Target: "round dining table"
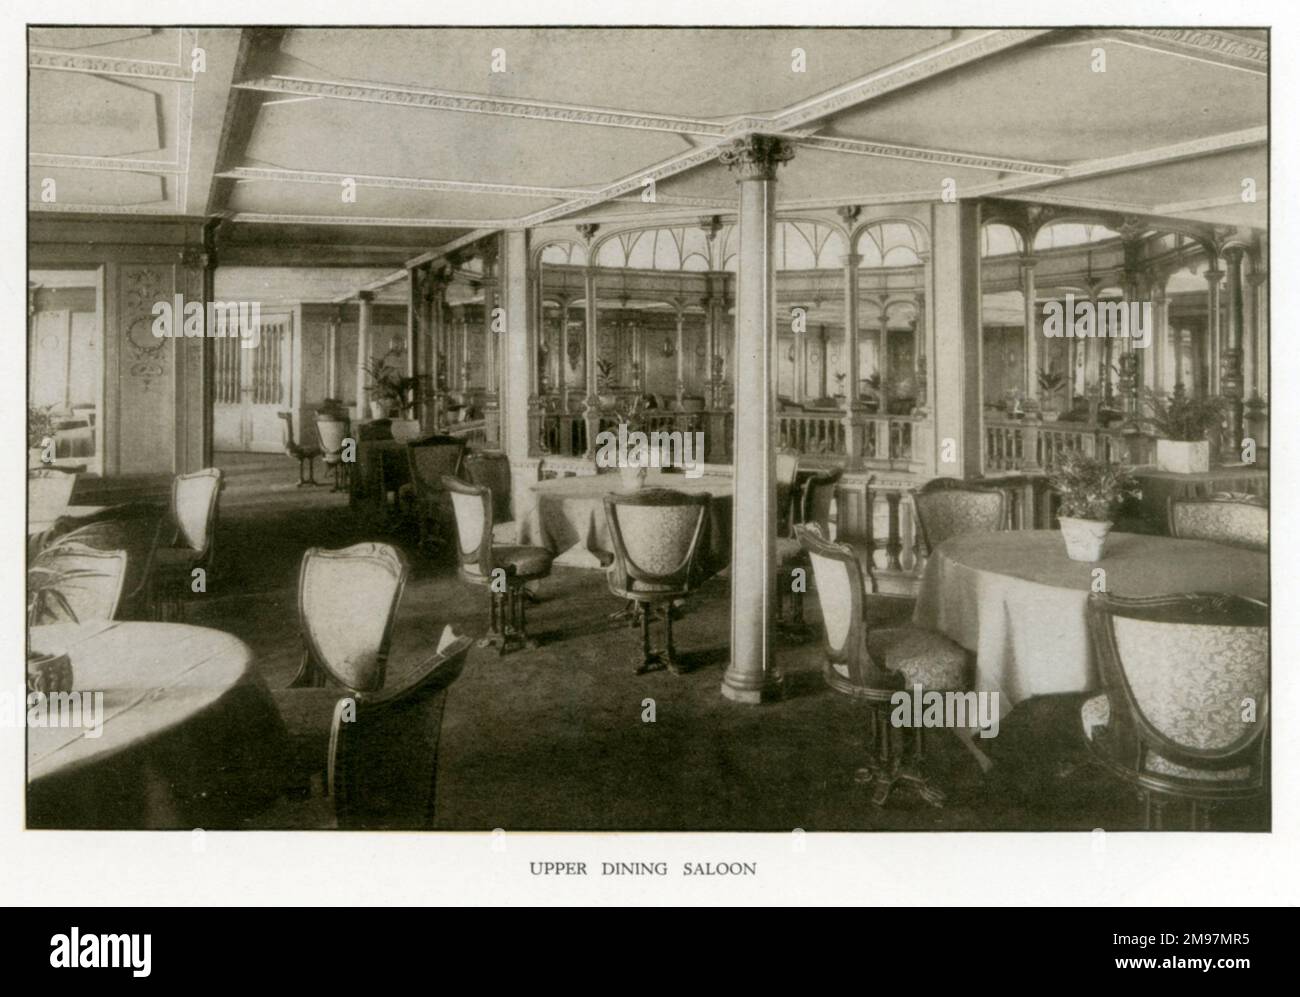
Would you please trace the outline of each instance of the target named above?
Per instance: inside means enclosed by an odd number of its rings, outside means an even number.
[[[1194,592],[1232,593],[1259,599],[1268,598],[1268,559],[1264,553],[1209,542],[1113,532],[1106,540],[1102,559],[1094,563],[1069,560],[1059,530],[966,533],[938,544],[928,560],[914,613],[915,623],[940,632],[976,655],[975,691],[997,692],[1000,716],[1032,696],[1091,691],[1101,682],[1092,659],[1086,624],[1087,595],[1101,588],[1112,596],[1141,597]]]
[[[532,506],[520,517],[519,543],[544,547],[556,554],[556,564],[578,567],[602,567],[602,561],[596,552],[612,553],[613,548],[604,508],[604,496],[625,491],[620,474],[611,473],[552,479],[531,486]],[[650,468],[644,483],[644,488],[668,488],[692,494],[708,493],[711,497],[708,526],[702,542],[701,562],[708,573],[715,573],[729,565],[731,554],[732,501],[733,484],[730,476],[714,475],[689,476]]]
[[[183,828],[230,826],[279,791],[278,766],[283,763],[285,728],[268,690],[254,669],[251,650],[238,637],[216,630],[174,623],[100,621],[32,627],[28,645],[33,653],[68,656],[81,719],[74,710],[59,712],[51,696],[43,713],[27,716],[28,825],[39,827]]]

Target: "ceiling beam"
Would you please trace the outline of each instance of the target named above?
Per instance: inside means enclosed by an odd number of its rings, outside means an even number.
[[[236,84],[239,89],[267,94],[284,94],[424,109],[558,121],[568,123],[713,136],[723,134],[723,125],[705,119],[627,111],[617,109],[413,87],[366,81],[336,81],[268,75],[244,80]]]
[[[1068,170],[1065,166],[1012,159],[962,153],[939,149],[895,145],[854,139],[813,136],[797,139],[800,146],[813,149],[873,157],[891,158],[937,165],[964,167],[1002,173],[1015,173],[1036,176],[1055,177],[1064,176]]]
[[[206,213],[212,215],[227,213],[235,182],[220,175],[224,170],[236,166],[244,157],[252,136],[264,97],[260,94],[239,89],[233,82],[229,89],[213,166],[213,179],[210,186]],[[231,80],[237,80],[253,65],[259,64],[277,50],[286,28],[248,28],[241,32],[240,46]]]
[[[452,192],[493,195],[550,198],[573,198],[590,193],[590,189],[581,187],[556,187],[487,183],[471,181],[341,173],[277,168],[249,167],[238,167],[222,171],[218,176],[237,181],[270,181],[304,183],[338,186],[345,180],[352,180],[358,187]]]
[[[1234,69],[1267,75],[1269,62],[1269,48],[1267,44],[1231,31],[1197,28],[1134,28],[1106,32],[1119,40],[1145,48]]]
[[[437,248],[407,260],[403,267],[377,280],[368,283],[350,294],[334,299],[333,303],[340,304],[353,300],[362,292],[373,292],[408,278],[413,268],[441,260],[457,250],[473,244],[496,233],[499,229],[478,229],[450,241]]]

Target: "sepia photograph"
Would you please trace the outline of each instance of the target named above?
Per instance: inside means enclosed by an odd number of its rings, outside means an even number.
[[[789,856],[827,832],[852,832],[861,849],[903,833],[919,854],[987,832],[1089,841],[1266,842],[1275,827],[1271,728],[1270,27],[1161,24],[854,25],[674,24],[550,24],[353,24],[335,7],[314,24],[25,23],[26,58],[26,421],[25,690],[0,694],[26,749],[16,831],[43,841],[56,832],[170,832],[255,846],[271,831],[287,854],[324,830],[374,850],[474,839],[483,858],[530,833],[662,832],[780,835]],[[517,853],[516,879],[762,880],[765,864],[742,848],[681,849],[606,855],[578,847]]]

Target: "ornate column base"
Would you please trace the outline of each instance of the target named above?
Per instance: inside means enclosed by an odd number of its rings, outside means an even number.
[[[729,667],[725,673],[720,689],[723,697],[734,702],[752,705],[759,705],[781,699],[784,694],[784,675],[778,670],[770,671],[760,676],[734,671]]]

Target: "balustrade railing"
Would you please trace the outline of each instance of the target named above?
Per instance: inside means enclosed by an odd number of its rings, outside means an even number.
[[[797,451],[802,454],[813,455],[845,455],[845,436],[844,413],[840,411],[810,412],[783,411],[778,414],[778,426],[779,446]]]
[[[1111,463],[1137,464],[1149,462],[1153,444],[1150,436],[1089,424],[1070,424],[1012,420],[986,419],[984,431],[984,470],[985,474],[1044,471],[1053,470],[1063,453],[1076,450]]]

